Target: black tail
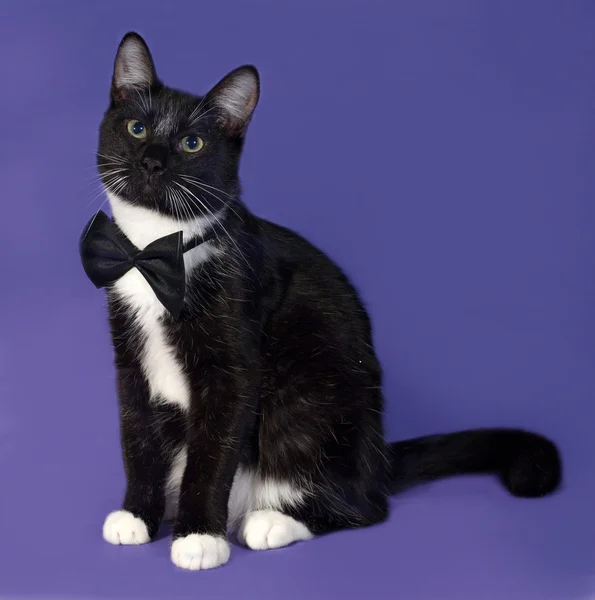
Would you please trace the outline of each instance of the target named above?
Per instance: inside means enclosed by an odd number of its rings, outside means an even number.
[[[540,497],[552,492],[560,485],[562,469],[559,453],[554,443],[539,435],[514,429],[477,429],[442,435],[428,436],[389,444],[392,455],[391,493],[396,493],[418,484],[456,475],[471,474],[496,474],[512,495],[520,497]]]

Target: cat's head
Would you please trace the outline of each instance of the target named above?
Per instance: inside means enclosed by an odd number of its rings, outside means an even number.
[[[259,77],[255,67],[245,66],[232,71],[204,96],[196,96],[167,87],[158,79],[150,52],[145,42],[138,34],[128,33],[121,41],[115,61],[110,96],[110,104],[101,124],[97,161],[101,179],[107,190],[128,202],[181,219],[217,212],[238,192],[238,169],[244,134],[259,98]]]

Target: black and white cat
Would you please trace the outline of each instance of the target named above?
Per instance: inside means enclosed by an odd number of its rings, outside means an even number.
[[[127,486],[122,508],[106,517],[102,536],[112,544],[142,544],[152,540],[164,518],[174,518],[171,560],[179,567],[196,570],[221,566],[231,556],[226,533],[235,529],[241,542],[253,549],[272,549],[334,531],[377,524],[387,519],[390,495],[421,482],[464,473],[495,473],[515,496],[538,497],[554,491],[561,480],[561,464],[556,447],[542,436],[518,430],[475,430],[392,443],[385,442],[382,421],[381,369],[373,347],[370,320],[352,285],[330,259],[294,232],[254,216],[241,201],[238,168],[244,135],[259,97],[259,77],[254,67],[244,66],[230,73],[202,98],[172,89],[159,82],[150,53],[143,39],[132,32],[122,39],[115,62],[110,105],[101,124],[98,166],[118,228],[139,249],[181,230],[184,242],[206,239],[184,254],[186,292],[179,316],[168,312],[138,269],[132,268],[107,289],[118,385],[122,444]]]

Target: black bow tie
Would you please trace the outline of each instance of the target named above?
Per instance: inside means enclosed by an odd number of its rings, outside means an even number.
[[[136,267],[150,285],[159,301],[175,317],[179,316],[183,304],[185,289],[185,274],[183,253],[211,239],[214,234],[213,229],[207,236],[195,238],[183,245],[183,233],[180,231],[155,240],[143,250],[139,250],[104,212],[100,211],[90,221],[84,231],[79,244],[80,254],[85,273],[97,288],[106,287],[119,279],[131,269]]]

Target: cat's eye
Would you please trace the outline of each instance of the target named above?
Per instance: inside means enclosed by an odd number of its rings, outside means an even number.
[[[185,136],[181,141],[181,147],[184,152],[195,153],[201,150],[204,146],[204,141],[200,137],[193,135]]]
[[[127,129],[129,134],[133,137],[138,139],[142,139],[146,138],[147,134],[144,124],[137,120],[131,120],[127,122]]]

